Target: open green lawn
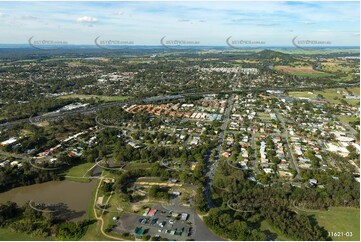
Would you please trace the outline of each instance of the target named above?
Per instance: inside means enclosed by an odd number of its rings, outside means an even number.
[[[64,176],[81,177],[90,175],[90,172],[86,172],[93,166],[94,166],[94,163],[85,163],[78,165],[71,168],[64,174]],[[67,177],[64,179],[77,182],[88,182],[91,180],[87,178],[75,178]]]
[[[334,76],[333,74],[319,71],[318,70],[314,70],[312,66],[310,65],[306,65],[306,66],[301,63],[296,64],[295,62],[295,65],[289,66],[275,66],[274,69],[282,71],[300,77],[307,77],[312,78],[325,77],[330,76],[328,77]]]
[[[359,121],[359,118],[355,117],[345,116],[338,116],[338,118],[342,121],[349,123],[352,122]]]
[[[322,95],[329,103],[337,104],[341,104],[341,98],[342,100],[345,94],[342,92],[346,90],[343,88],[333,88],[329,89],[311,91],[291,92],[287,92],[290,97],[300,98],[301,97],[308,98],[312,98],[312,99],[316,98],[318,94]],[[347,90],[351,91],[353,95],[359,95],[360,91],[360,87],[349,87],[351,88],[347,88]],[[359,100],[350,100],[344,99],[347,103],[353,106],[358,106],[359,102]],[[337,100],[334,98],[338,98]]]
[[[44,240],[49,240],[52,238],[45,238],[38,236],[33,236],[23,233],[14,232],[7,228],[0,228],[0,240],[3,241],[28,241]]]
[[[113,240],[109,238],[102,235],[102,234],[100,231],[100,226],[101,222],[99,221],[90,225],[87,230],[85,234],[80,240],[83,241],[111,241]]]
[[[325,77],[329,77],[333,76],[333,74],[327,73],[310,73],[300,72],[296,72],[292,74],[296,75],[294,76],[303,77],[308,77],[312,78]]]
[[[141,177],[137,179],[137,182],[159,182],[157,183],[167,182],[163,180],[159,177]]]
[[[332,99],[336,98],[336,97],[341,99],[341,97],[342,99],[344,94],[342,92],[346,90],[343,88],[333,88],[331,89],[326,89],[318,91],[313,92],[317,95],[318,94],[319,94],[323,95],[326,99]],[[337,93],[338,90],[341,93]]]
[[[360,105],[360,100],[346,100],[349,105],[350,103],[350,105],[359,107]]]
[[[344,236],[342,237],[332,237],[332,240],[341,241],[360,241],[360,208],[332,207],[328,211],[302,209],[302,211],[296,210],[299,213],[307,215],[314,215],[320,226],[325,228],[328,232],[343,232]],[[271,235],[276,236],[275,240],[288,241],[292,240],[292,238],[288,237],[266,220],[261,222],[261,230],[266,231]],[[345,232],[352,232],[352,237],[345,236]]]
[[[359,49],[355,48],[356,49],[345,49],[339,48],[319,49],[315,48],[305,49],[293,48],[295,49],[273,49],[276,51],[283,52],[281,53],[294,54],[310,55],[321,54],[325,54],[345,52],[348,53],[359,53]]]
[[[151,168],[153,164],[149,163],[142,163],[132,162],[128,164],[123,168],[126,170],[133,170],[137,169],[142,168],[142,169]]]
[[[131,98],[130,96],[110,96],[92,95],[88,95],[74,94],[70,94],[72,95],[67,95],[59,97],[59,98],[66,99],[75,99],[77,98],[85,100],[93,98],[96,99],[107,102],[120,101],[122,101]]]
[[[352,92],[353,95],[360,95],[360,87],[348,87],[347,90],[350,90],[348,91]]]
[[[263,220],[261,224],[261,230],[266,231],[267,231],[268,234],[277,241],[292,241],[293,239],[288,237],[285,235],[278,229],[274,227],[266,220]]]
[[[90,225],[89,226],[83,237],[79,240],[86,241],[100,241],[111,240],[111,239],[106,237],[101,234],[100,230],[100,226],[101,222],[100,221],[96,221],[93,210],[94,204],[94,199],[96,191],[96,188],[95,188],[92,194],[91,201],[90,199],[87,211],[87,215],[88,219],[93,220],[94,220],[94,223]]]
[[[84,163],[73,167],[67,171],[66,175],[71,176],[86,176],[88,172],[87,172],[93,165],[94,167],[94,163]]]
[[[300,212],[309,215],[314,215],[318,222],[320,226],[323,226],[327,231],[332,232],[343,232],[344,234],[347,232],[352,232],[352,237],[342,236],[344,237],[332,237],[332,240],[351,241],[360,241],[360,208],[332,207],[327,211],[317,211],[307,210],[310,212]]]
[[[304,91],[306,92],[288,92],[289,96],[292,97],[301,98],[299,97],[310,98],[316,98],[317,96],[317,94],[312,93],[314,92],[310,92]]]
[[[96,221],[95,216],[94,218],[94,213],[93,209],[95,200],[94,199],[96,193],[96,189],[95,188],[92,194],[92,198],[89,203],[87,211],[87,218],[94,221],[94,223],[90,225],[84,235],[80,240],[83,241],[114,241],[113,239],[106,237],[102,234],[100,229],[101,223],[100,221]],[[106,225],[113,221],[110,216],[104,216],[105,221],[105,225]],[[120,236],[117,234],[111,234],[115,236]],[[104,230],[108,227],[104,226]],[[99,211],[98,216],[100,215],[100,209]],[[115,197],[114,195],[112,198]],[[103,172],[102,175],[104,175]]]
[[[263,120],[271,120],[270,114],[269,113],[265,113],[261,112],[262,113],[258,113],[258,117]]]

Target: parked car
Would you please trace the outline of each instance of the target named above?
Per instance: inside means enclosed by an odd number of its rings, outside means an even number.
[[[150,223],[150,225],[154,225],[157,221],[158,219],[157,218],[153,218]]]

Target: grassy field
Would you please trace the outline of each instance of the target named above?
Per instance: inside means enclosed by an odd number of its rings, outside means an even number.
[[[360,105],[360,100],[346,100],[349,105],[350,103],[350,105],[359,107],[360,106],[359,103]]]
[[[279,229],[275,228],[266,220],[263,220],[261,224],[261,230],[269,232],[269,233],[275,240],[280,241],[292,241],[293,239],[288,237],[282,233]],[[277,234],[275,239],[274,235]]]
[[[338,116],[338,118],[342,121],[349,123],[352,122],[359,121],[359,118],[355,117],[345,116]]]
[[[307,98],[315,98],[318,96],[312,92],[290,92],[288,93],[290,97],[294,97],[298,98],[302,97]]]
[[[314,211],[310,210],[307,212],[300,212],[309,215],[314,215],[318,222],[320,226],[323,226],[327,231],[332,232],[343,232],[345,235],[345,232],[352,232],[352,237],[342,236],[344,237],[332,237],[332,240],[345,241],[360,241],[360,208],[332,207],[327,211]]]
[[[340,98],[341,100],[345,94],[342,92],[346,90],[343,88],[334,88],[330,89],[326,89],[318,91],[314,91],[315,95],[319,94],[323,95],[326,100],[331,103],[340,104]],[[355,95],[359,95],[359,87],[354,87],[352,88],[351,88],[346,89],[350,91]],[[350,105],[355,105],[360,101],[358,100],[351,100],[343,99],[347,101]],[[335,100],[335,98],[338,98],[339,100]],[[339,92],[339,93],[336,92],[340,91]]]
[[[91,95],[86,95],[74,94],[70,94],[72,95],[67,95],[59,97],[59,98],[66,99],[74,99],[78,98],[84,100],[85,100],[93,98],[98,100],[107,102],[122,101],[131,98],[130,96],[109,96]]]
[[[262,113],[258,113],[258,117],[263,120],[271,120],[270,114],[269,113],[265,113],[261,112]]]
[[[67,171],[64,175],[65,176],[81,177],[90,175],[90,172],[86,172],[93,166],[94,166],[94,163],[84,163],[73,167]],[[86,178],[76,178],[66,177],[65,179],[70,181],[81,182],[90,182],[90,179]]]
[[[329,77],[333,76],[333,74],[320,72],[316,73],[312,73],[298,72],[296,72],[292,73],[298,77],[308,77],[312,78],[325,77]]]
[[[154,165],[150,163],[138,163],[134,162],[133,164],[133,162],[128,164],[123,168],[126,170],[133,170],[141,168],[142,169],[150,168]]]
[[[332,240],[339,241],[359,241],[360,237],[360,208],[331,207],[328,211],[310,210],[302,209],[303,211],[296,211],[299,213],[307,215],[314,215],[320,226],[325,228],[328,232],[343,232],[344,235],[347,232],[352,232],[352,236],[332,237]],[[263,231],[267,231],[272,235],[277,234],[276,240],[285,241],[289,241],[293,238],[288,237],[266,220],[261,222],[261,228]]]
[[[93,209],[95,200],[94,198],[95,196],[96,190],[95,188],[92,194],[92,198],[89,203],[87,211],[87,215],[88,219],[93,220],[94,220],[94,223],[90,225],[87,229],[86,233],[84,235],[80,240],[83,241],[106,241],[113,240],[102,235],[100,228],[101,223],[100,221],[96,221],[95,218]]]
[[[317,77],[332,76],[332,74],[319,71],[313,69],[312,66],[301,66],[297,67],[283,66],[275,66],[274,69],[282,71],[288,73],[293,74],[300,77]]]
[[[101,223],[100,221],[96,221],[88,227],[88,228],[84,236],[79,240],[84,241],[113,241],[115,240],[104,236],[101,232]],[[114,215],[118,216],[122,213],[105,212],[103,216],[104,222],[104,231],[111,224],[112,224],[116,223],[111,219]],[[96,190],[94,190],[92,194],[92,199],[89,203],[87,211],[87,217],[91,220],[95,220],[94,211],[94,209],[93,211],[95,199],[94,198],[96,194]],[[118,234],[114,233],[108,233],[106,234],[111,235],[117,237],[122,237]],[[109,210],[116,210],[116,207],[110,206]],[[100,216],[101,212],[100,210],[97,210],[97,215]],[[112,196],[111,200],[112,202],[113,198],[117,198],[117,196]],[[102,195],[99,190],[98,195],[98,197]],[[106,201],[108,197],[104,197],[104,201]],[[113,205],[112,204],[111,201],[109,204]],[[103,172],[102,175],[104,175]]]
[[[36,240],[42,241],[49,240],[52,238],[46,238],[35,236],[33,236],[23,233],[14,232],[9,229],[5,228],[0,228],[0,241],[38,241]]]
[[[345,99],[343,98],[345,94],[346,93],[342,93],[347,90],[344,88],[330,88],[332,89],[317,90],[313,91],[295,92],[290,92],[288,93],[290,97],[295,97],[297,98],[302,97],[315,99],[319,93],[321,95],[330,103],[339,104],[341,103],[341,99],[343,99],[349,104],[354,106],[359,104],[359,100],[351,100]],[[360,93],[360,88],[358,87],[351,87],[346,89],[351,92],[354,95],[359,95]]]
[[[137,182],[157,182],[161,183],[168,182],[163,180],[159,177],[141,177],[137,179]]]
[[[331,48],[327,49],[315,48],[303,49],[297,48],[293,48],[295,49],[275,49],[273,50],[281,52],[283,53],[292,54],[311,55],[320,54],[341,53],[339,52],[354,53],[359,53],[359,49],[357,48]]]
[[[346,61],[338,61],[334,62],[327,62],[321,63],[322,69],[323,70],[327,72],[336,73],[342,72],[346,73],[350,73],[354,71],[352,67],[345,65]]]

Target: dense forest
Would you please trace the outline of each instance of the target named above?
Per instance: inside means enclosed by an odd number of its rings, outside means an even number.
[[[332,175],[316,170],[303,173],[304,179],[315,178],[321,183],[325,185],[323,189],[317,188],[300,188],[292,186],[289,184],[283,184],[276,181],[267,186],[258,185],[248,179],[249,173],[233,169],[224,162],[219,165],[214,182],[213,194],[216,194],[213,198],[218,208],[210,209],[208,215],[205,219],[206,224],[212,228],[215,232],[224,237],[234,240],[256,240],[263,237],[260,231],[261,222],[265,220],[281,231],[290,238],[297,240],[330,240],[327,231],[318,225],[316,220],[311,216],[307,216],[297,213],[297,207],[312,209],[319,209],[324,210],[331,206],[344,206],[359,207],[360,188],[359,185],[350,174],[335,171]],[[241,228],[237,231],[231,228],[236,224]]]
[[[57,240],[79,240],[83,236],[86,231],[87,227],[96,221],[85,220],[77,223],[64,220],[63,216],[60,214],[71,214],[72,212],[65,207],[57,212],[55,213],[44,211],[45,212],[34,210],[27,202],[24,206],[20,207],[15,203],[11,202],[8,202],[4,204],[0,204],[0,227],[4,227],[16,232],[24,233],[35,236],[40,236],[45,238],[49,238],[53,237]]]

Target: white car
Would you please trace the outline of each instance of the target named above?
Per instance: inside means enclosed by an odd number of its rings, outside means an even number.
[[[171,224],[174,224],[174,220],[169,220],[170,225]]]

